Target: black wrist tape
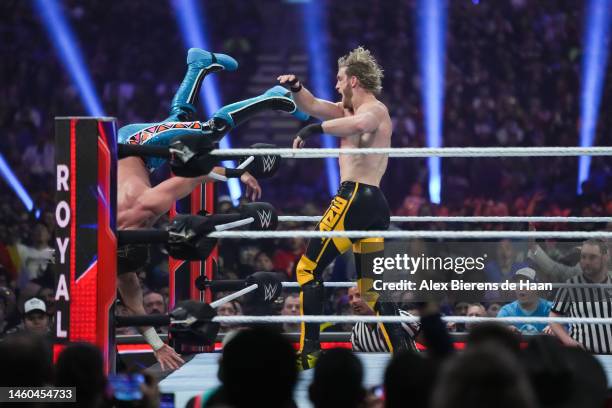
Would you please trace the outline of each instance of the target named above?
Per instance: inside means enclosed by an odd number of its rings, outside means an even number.
[[[225,171],[225,176],[228,178],[239,178],[247,171],[244,169],[226,168]]]
[[[291,92],[295,93],[299,92],[302,88],[302,87],[301,83],[297,77],[294,77],[294,79],[290,81],[288,81],[288,83],[290,86],[290,88]]]
[[[297,134],[297,136],[301,138],[303,140],[305,140],[311,136],[314,135],[323,133],[322,125],[323,124],[320,123],[316,124],[311,124],[301,129]]]

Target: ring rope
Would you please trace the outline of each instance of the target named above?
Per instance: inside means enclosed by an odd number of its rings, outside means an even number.
[[[356,323],[360,322],[365,323],[412,323],[419,322],[420,318],[417,316],[370,316],[354,315],[350,316],[342,315],[313,315],[291,316],[246,316],[217,316],[212,319],[213,322],[229,324],[266,323],[276,323],[280,324],[287,323]],[[612,318],[579,318],[557,317],[478,317],[456,316],[443,316],[441,320],[451,323],[479,323],[486,322],[509,323],[523,323],[546,324],[550,323],[567,324],[603,324],[608,325],[612,324]]]
[[[431,157],[556,157],[579,156],[612,156],[612,147],[604,146],[596,146],[594,147],[475,147],[420,148],[306,148],[302,149],[282,148],[218,149],[212,150],[210,154],[216,156],[228,156],[243,155],[250,156],[279,155],[285,158],[314,158],[337,157],[341,154],[347,155],[385,154],[394,157],[426,158]]]
[[[510,239],[525,238],[543,239],[547,238],[592,239],[607,239],[612,238],[612,231],[594,231],[590,232],[580,231],[455,231],[451,230],[441,231],[428,231],[424,230],[406,231],[368,231],[364,230],[344,231],[318,231],[293,230],[289,231],[232,231],[212,232],[208,236],[212,238],[241,238],[252,239],[275,238],[292,238],[296,237],[313,238],[369,238],[374,237],[392,239],[392,238],[453,239],[466,238],[499,239],[506,238]]]
[[[209,304],[211,307],[215,309],[222,305],[230,302],[236,299],[257,289],[258,289],[259,285],[257,284],[252,284],[236,292],[230,294],[215,301]]]
[[[531,216],[524,217],[516,216],[418,216],[392,216],[390,222],[448,222],[485,223],[489,222],[510,223],[518,222],[557,223],[607,223],[612,222],[612,217],[563,217]],[[319,216],[278,216],[279,222],[318,222],[323,217]]]

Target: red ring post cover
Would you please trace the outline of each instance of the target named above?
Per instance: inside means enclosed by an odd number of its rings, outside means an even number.
[[[116,293],[116,262],[117,244],[116,235],[117,167],[116,144],[116,126],[114,118],[79,117],[58,117],[55,122],[56,174],[56,207],[55,211],[56,225],[55,258],[56,277],[55,296],[57,308],[53,330],[55,335],[54,358],[67,343],[81,341],[96,344],[103,351],[106,372],[113,372],[115,358],[113,312],[113,305]]]

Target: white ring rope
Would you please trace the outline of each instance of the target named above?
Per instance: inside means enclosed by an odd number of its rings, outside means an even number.
[[[530,216],[525,217],[515,216],[422,216],[391,216],[391,222],[447,222],[486,223],[490,222],[499,223],[529,222],[544,223],[607,223],[612,222],[612,217],[562,217]],[[278,222],[318,222],[323,217],[319,216],[278,216]]]
[[[394,157],[426,158],[431,157],[540,157],[585,156],[612,156],[612,147],[603,146],[595,147],[458,147],[436,148],[325,148],[312,148],[296,149],[288,148],[238,149],[216,149],[211,151],[211,155],[220,156],[228,156],[244,155],[248,156],[279,155],[286,158],[314,158],[337,157],[341,154],[351,155],[384,154]]]
[[[210,306],[215,309],[222,305],[234,300],[235,299],[251,292],[259,288],[258,284],[253,284],[249,286],[242,289],[238,291],[221,298],[211,303],[210,302]]]
[[[612,284],[600,284],[560,283],[550,283],[553,288],[582,288],[589,289],[587,288],[596,289],[612,289]],[[357,282],[323,282],[323,287],[336,288],[345,288],[358,287]],[[298,282],[282,282],[282,288],[299,288],[300,286]]]
[[[309,323],[356,323],[360,322],[367,323],[410,323],[419,322],[420,318],[417,316],[370,316],[354,315],[350,316],[342,315],[313,315],[291,316],[246,316],[217,316],[212,319],[213,322],[229,324],[268,323],[300,323],[304,322]],[[456,316],[444,316],[441,320],[451,323],[480,323],[485,322],[546,324],[550,323],[567,324],[604,324],[608,325],[612,324],[612,318],[578,318],[556,317],[478,317]]]
[[[241,238],[252,239],[275,238],[292,238],[296,237],[313,238],[370,238],[374,237],[390,239],[394,238],[415,239],[458,239],[462,238],[501,239],[505,238],[509,239],[528,238],[540,239],[547,238],[590,239],[607,239],[612,238],[612,231],[594,231],[590,232],[580,231],[455,231],[451,230],[439,231],[416,230],[412,231],[367,231],[363,230],[347,231],[318,231],[293,230],[289,231],[234,231],[212,232],[208,236],[212,238]]]
[[[223,231],[235,228],[253,223],[256,220],[252,217],[249,217],[244,219],[231,222],[223,224],[216,225],[215,228],[216,231]]]

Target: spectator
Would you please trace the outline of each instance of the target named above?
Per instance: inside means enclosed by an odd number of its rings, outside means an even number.
[[[21,260],[20,271],[22,275],[22,280],[25,281],[40,279],[45,280],[45,275],[47,268],[53,257],[53,250],[49,245],[51,237],[46,226],[41,223],[37,223],[34,227],[32,234],[32,246],[17,244],[18,253]]]
[[[398,215],[403,216],[417,216],[421,207],[426,201],[423,196],[424,194],[422,186],[418,183],[413,183],[410,189],[410,193],[404,200],[401,207],[398,212]]]
[[[287,293],[284,299],[283,306],[281,310],[281,315],[286,316],[298,316],[301,314],[300,310],[300,298],[298,293]],[[283,323],[283,329],[285,332],[298,333],[300,332],[300,323]]]
[[[36,296],[41,299],[45,302],[47,314],[52,321],[55,315],[56,307],[55,294],[53,288],[49,287],[42,287],[38,292]]]
[[[54,174],[55,168],[55,153],[54,144],[47,138],[42,135],[39,135],[36,141],[36,143],[27,147],[22,157],[22,162],[26,164],[28,170],[31,174],[41,178],[48,177]]]
[[[498,347],[502,347],[517,355],[520,351],[520,338],[518,334],[510,330],[505,326],[497,323],[489,322],[474,324],[468,333],[467,344],[467,348],[474,348],[478,349],[487,345],[492,344]]]
[[[527,266],[524,262],[519,262],[516,249],[511,241],[507,239],[502,239],[496,246],[496,259],[485,264],[485,273],[488,282],[503,282],[506,280],[510,280],[518,269]]]
[[[484,306],[480,303],[472,303],[470,304],[469,304],[466,312],[466,316],[469,317],[487,317],[487,312]],[[469,331],[473,326],[474,325],[469,323],[465,325],[467,330]]]
[[[17,386],[24,387],[41,387],[51,384],[52,380],[52,360],[50,349],[41,336],[28,332],[21,332],[8,335],[3,341],[0,341],[0,373],[0,385],[7,387],[13,387]]]
[[[537,291],[522,289],[519,288],[516,292],[517,300],[503,306],[496,317],[548,317],[552,303],[544,299],[539,296]],[[515,323],[510,326],[521,333],[528,334],[542,333],[547,325],[543,323]],[[521,268],[515,274],[513,281],[518,285],[520,281],[529,282],[537,282],[536,271],[531,268]]]
[[[428,408],[430,403],[437,373],[437,368],[436,364],[433,360],[422,355],[408,351],[403,351],[394,355],[386,368],[384,378],[384,384],[385,408],[401,408],[405,407],[418,408]]]
[[[63,405],[67,407],[71,406],[93,408],[101,408],[107,406],[108,403],[105,398],[105,388],[107,384],[107,380],[104,372],[103,357],[101,352],[96,346],[86,343],[75,343],[69,345],[59,354],[55,369],[55,380],[54,385],[57,387],[75,387],[77,394],[77,404],[73,403],[67,403]]]
[[[564,347],[557,339],[551,336],[534,336],[529,342],[527,347],[522,354],[522,361],[539,402],[541,408],[571,408],[576,407],[595,408],[604,407],[607,394],[607,381],[605,372],[601,364],[595,357],[580,349]]]
[[[164,297],[159,293],[152,291],[143,296],[143,303],[146,314],[163,314],[167,313],[167,309]]]
[[[464,301],[460,301],[454,304],[453,311],[453,316],[466,316],[469,305],[469,303]],[[448,329],[453,332],[465,332],[465,323],[453,323],[449,322],[447,325]]]
[[[363,377],[363,368],[359,359],[349,350],[340,348],[327,350],[318,360],[314,370],[313,380],[309,387],[309,397],[315,408],[356,408],[361,407],[366,394],[362,385]]]
[[[575,276],[580,274],[582,271],[580,266],[580,262],[569,265],[553,260],[533,239],[529,239],[528,259],[533,262],[538,269],[540,271],[551,280],[562,282]],[[534,225],[530,223],[530,231],[535,231]]]
[[[446,363],[441,372],[433,392],[431,408],[463,408],[484,407],[513,408],[517,407],[528,408],[534,408],[538,406],[534,391],[516,357],[506,349],[489,345],[476,348],[470,348],[465,353],[457,354]]]
[[[225,214],[230,213],[234,211],[234,208],[232,200],[230,196],[226,195],[223,195],[218,198],[217,202],[218,208],[217,207],[217,212],[221,214]]]
[[[164,297],[159,293],[152,291],[150,291],[143,296],[143,304],[146,314],[166,314],[167,310],[166,303]],[[168,333],[168,326],[155,327],[157,332],[164,333]]]
[[[287,408],[295,406],[292,399],[293,392],[298,376],[296,364],[296,356],[292,346],[280,333],[264,328],[254,328],[240,331],[225,345],[219,367],[218,376],[222,384],[214,393],[206,395],[202,404],[211,407],[230,407],[234,408],[261,407],[272,407]],[[195,407],[194,402],[202,397],[191,399],[187,407]]]
[[[31,298],[25,302],[24,307],[23,327],[26,332],[28,332],[40,335],[47,335],[50,329],[49,325],[50,319],[47,313],[45,302],[38,298]]]
[[[274,270],[284,272],[289,280],[295,280],[294,274],[296,265],[299,259],[305,250],[305,240],[300,237],[294,237],[283,241],[282,245],[274,254],[273,258]]]
[[[254,268],[256,272],[264,271],[269,272],[274,271],[274,266],[272,260],[266,252],[262,251],[255,255],[254,260]]]
[[[499,311],[501,308],[502,307],[500,303],[496,302],[491,302],[493,303],[489,303],[487,307],[487,313],[488,317],[496,317],[499,312]]]
[[[457,316],[466,316],[468,310],[469,304],[468,302],[460,301],[462,302],[457,302],[454,307],[454,315]]]
[[[344,289],[338,289],[335,295],[333,295],[331,302],[333,305],[332,311],[331,313],[336,315],[343,316],[349,316],[353,315],[353,311],[349,301],[348,291]],[[322,331],[339,332],[351,332],[353,327],[353,323],[343,322],[344,323],[339,323],[326,327],[322,325],[321,329]]]
[[[238,271],[241,277],[244,278],[252,273],[256,272],[255,265],[255,256],[261,252],[259,245],[246,243],[239,246],[238,251],[239,256],[238,259],[239,264],[238,267]]]
[[[239,302],[234,300],[220,305],[217,309],[217,315],[222,316],[230,316],[243,315],[241,306]],[[225,323],[221,323],[219,332],[224,333],[236,329],[235,325]]]

